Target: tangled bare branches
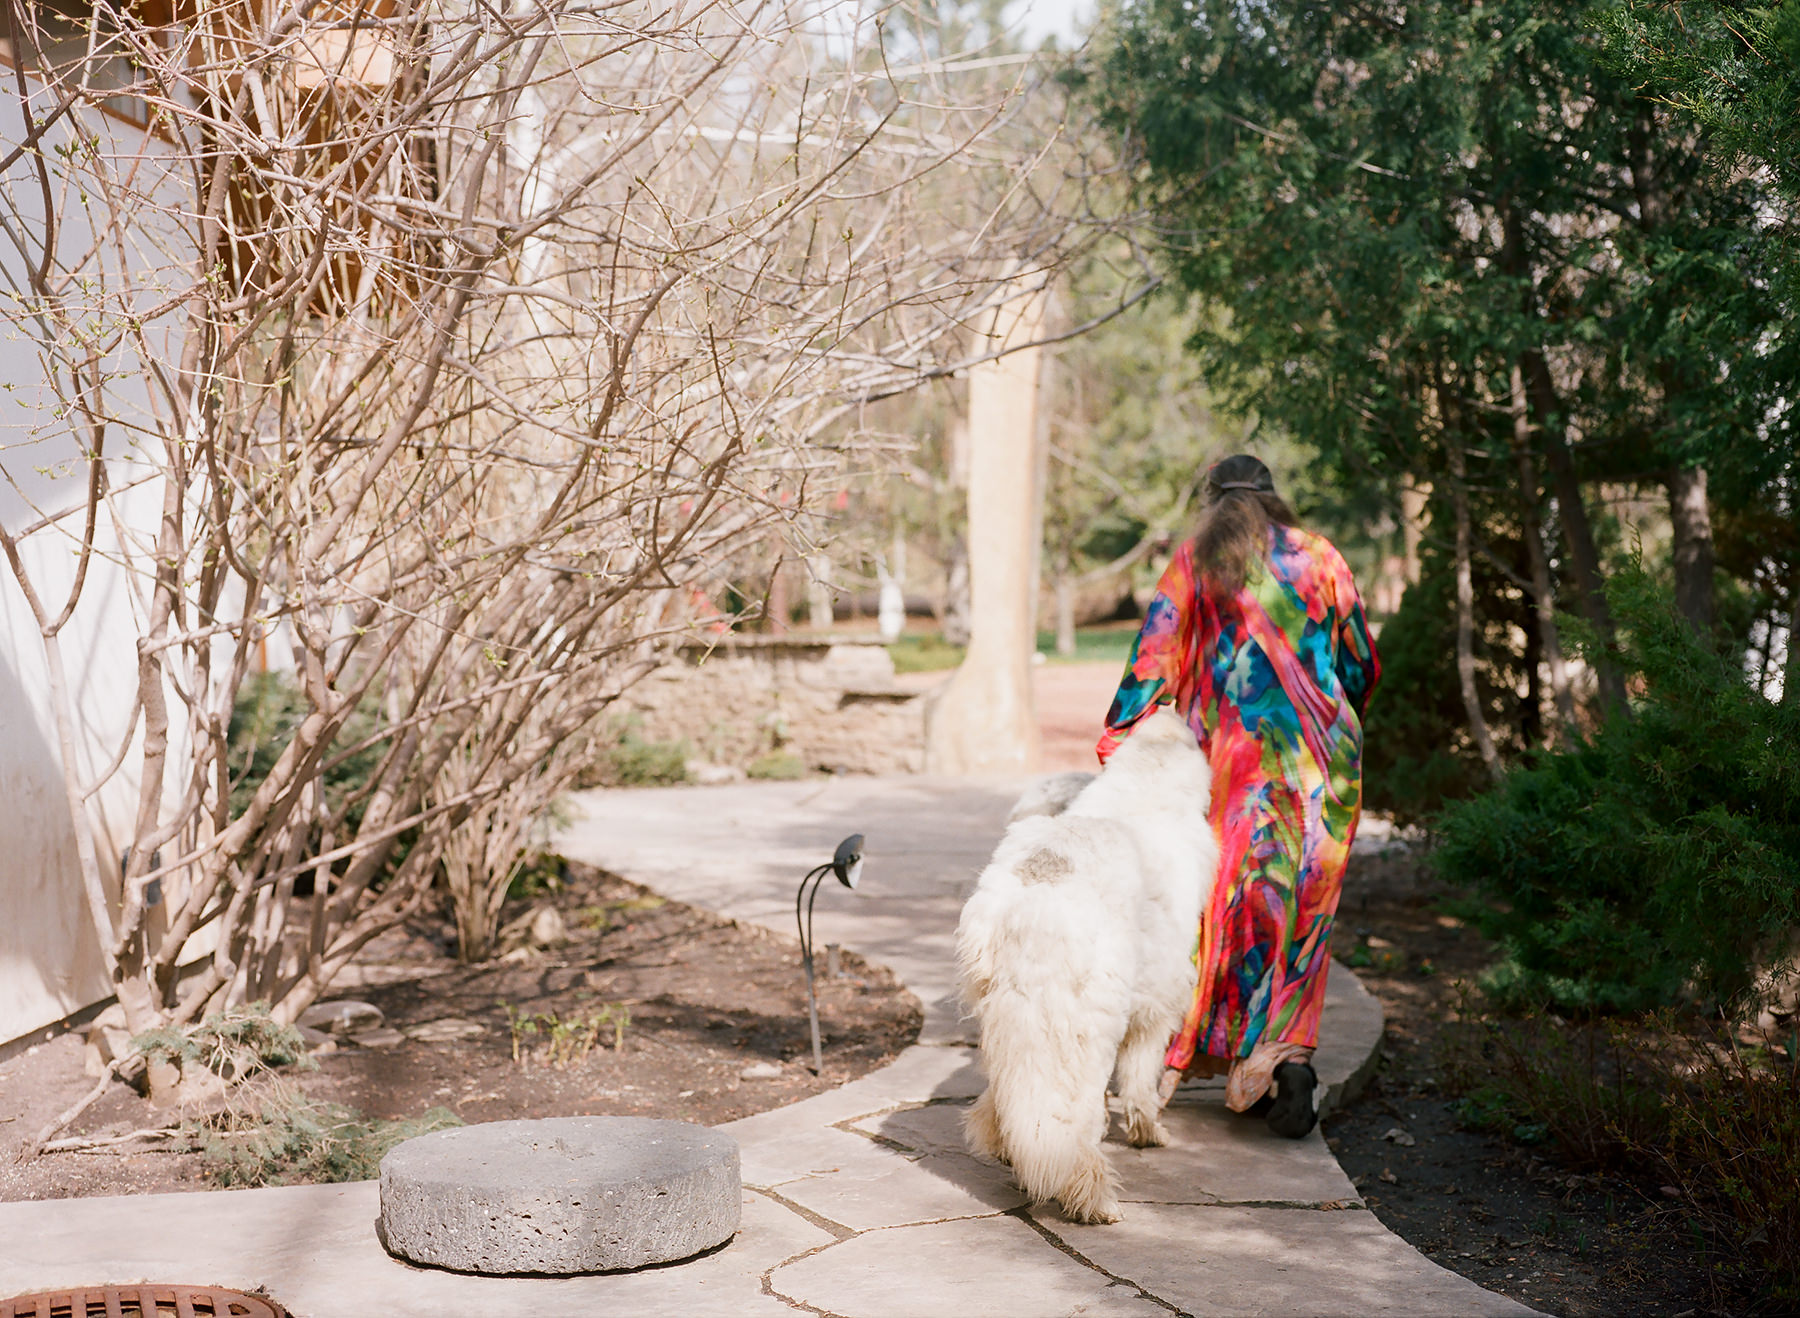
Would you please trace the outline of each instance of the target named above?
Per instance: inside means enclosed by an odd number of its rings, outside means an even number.
[[[1007,299],[1032,296],[1090,232],[1028,60],[969,95],[953,58],[898,69],[788,0],[544,0],[505,7],[436,0],[234,0],[97,6],[90,20],[3,0],[16,97],[0,189],[6,322],[37,354],[45,379],[0,458],[0,474],[34,514],[0,531],[0,543],[41,635],[90,912],[134,1031],[260,998],[290,1021],[368,941],[424,903],[446,857],[504,883],[506,839],[573,774],[598,715],[691,621],[690,591],[836,478],[863,406],[982,354],[968,330]],[[138,655],[134,711],[98,755],[82,752],[83,693],[69,677],[59,638],[98,575],[127,583],[118,617]],[[258,777],[231,756],[233,716],[262,668],[289,669],[301,712]],[[135,818],[104,837],[86,802],[113,777],[135,781]],[[476,951],[496,918],[484,909],[463,935]],[[30,466],[68,471],[62,481],[30,480]]]

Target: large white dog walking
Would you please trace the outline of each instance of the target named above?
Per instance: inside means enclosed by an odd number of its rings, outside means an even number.
[[[1020,818],[1010,826],[962,913],[957,948],[964,1000],[979,1024],[982,1063],[989,1085],[965,1120],[971,1149],[1010,1163],[1016,1183],[1036,1200],[1056,1198],[1073,1221],[1101,1223],[1119,1220],[1116,1180],[1100,1148],[1107,1127],[1106,1090],[1115,1074],[1129,1142],[1138,1147],[1167,1144],[1157,1091],[1165,1048],[1189,1004],[1196,977],[1192,956],[1199,916],[1216,877],[1217,849],[1207,817],[1211,773],[1191,731],[1175,713],[1162,710],[1143,721],[1100,773],[1057,815]]]

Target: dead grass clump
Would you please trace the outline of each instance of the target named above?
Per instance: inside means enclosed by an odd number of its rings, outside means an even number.
[[[1472,1127],[1501,1131],[1526,1144],[1553,1142],[1572,1165],[1589,1170],[1624,1170],[1632,1163],[1635,1150],[1656,1144],[1667,1127],[1665,1067],[1651,1041],[1627,1024],[1613,1021],[1572,1023],[1552,1015],[1535,1014],[1509,1018],[1469,1008],[1466,1001],[1458,1021],[1445,1030],[1446,1079],[1461,1098],[1461,1116]]]
[[[1666,1107],[1669,1119],[1665,1140],[1639,1149],[1679,1191],[1709,1235],[1723,1246],[1726,1266],[1753,1282],[1758,1271],[1768,1280],[1770,1298],[1785,1310],[1800,1297],[1800,1034],[1790,1038],[1783,1049],[1767,1039],[1752,1046],[1727,1033],[1722,1038],[1680,1041],[1683,1075],[1669,1092]]]
[[[1445,1076],[1466,1125],[1507,1135],[1522,1144],[1550,1143],[1576,1167],[1614,1172],[1636,1181],[1655,1202],[1676,1201],[1711,1244],[1721,1279],[1756,1290],[1784,1312],[1800,1297],[1800,1033],[1784,1041],[1736,1032],[1724,1024],[1662,1014],[1575,1023],[1550,1014],[1499,1015],[1465,1000],[1444,1035]]]

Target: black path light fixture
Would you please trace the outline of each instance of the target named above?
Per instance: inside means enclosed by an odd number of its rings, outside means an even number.
[[[856,889],[862,871],[864,835],[858,833],[845,838],[839,843],[831,860],[816,867],[803,878],[796,895],[796,922],[801,944],[807,988],[814,1074],[822,1072],[822,1047],[817,1010],[812,930],[813,908],[820,884],[827,873],[832,873],[845,888]]]

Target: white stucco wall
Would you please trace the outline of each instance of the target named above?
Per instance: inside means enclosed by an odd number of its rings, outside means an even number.
[[[41,637],[13,573],[0,558],[0,1042],[13,1039],[111,994],[83,892]],[[97,547],[78,606],[61,634],[63,660],[75,699],[77,768],[90,785],[112,760],[130,726],[136,682],[137,607],[142,594],[130,565],[143,557],[114,533],[115,518],[129,540],[154,533],[162,496],[158,481],[130,485],[145,469],[128,461],[128,436],[114,431],[108,442],[114,495],[100,525]],[[76,441],[51,412],[54,406],[33,337],[10,318],[0,324],[0,521],[14,535],[57,514],[70,513],[24,538],[20,556],[50,612],[59,612],[75,575],[86,476]],[[88,802],[102,874],[117,895],[120,859],[134,821],[138,788],[135,756],[127,755],[121,769]],[[156,140],[114,119],[97,116],[83,127],[99,136],[104,151],[161,154]],[[112,365],[124,373],[107,384],[109,406],[148,419],[147,396],[137,364],[123,358]],[[57,198],[61,252],[83,251],[93,239],[76,199]],[[1,182],[18,210],[43,205],[29,162],[19,161]],[[25,288],[21,253],[0,238],[0,288],[16,294]],[[0,97],[0,143],[21,141],[24,126],[16,96]]]

